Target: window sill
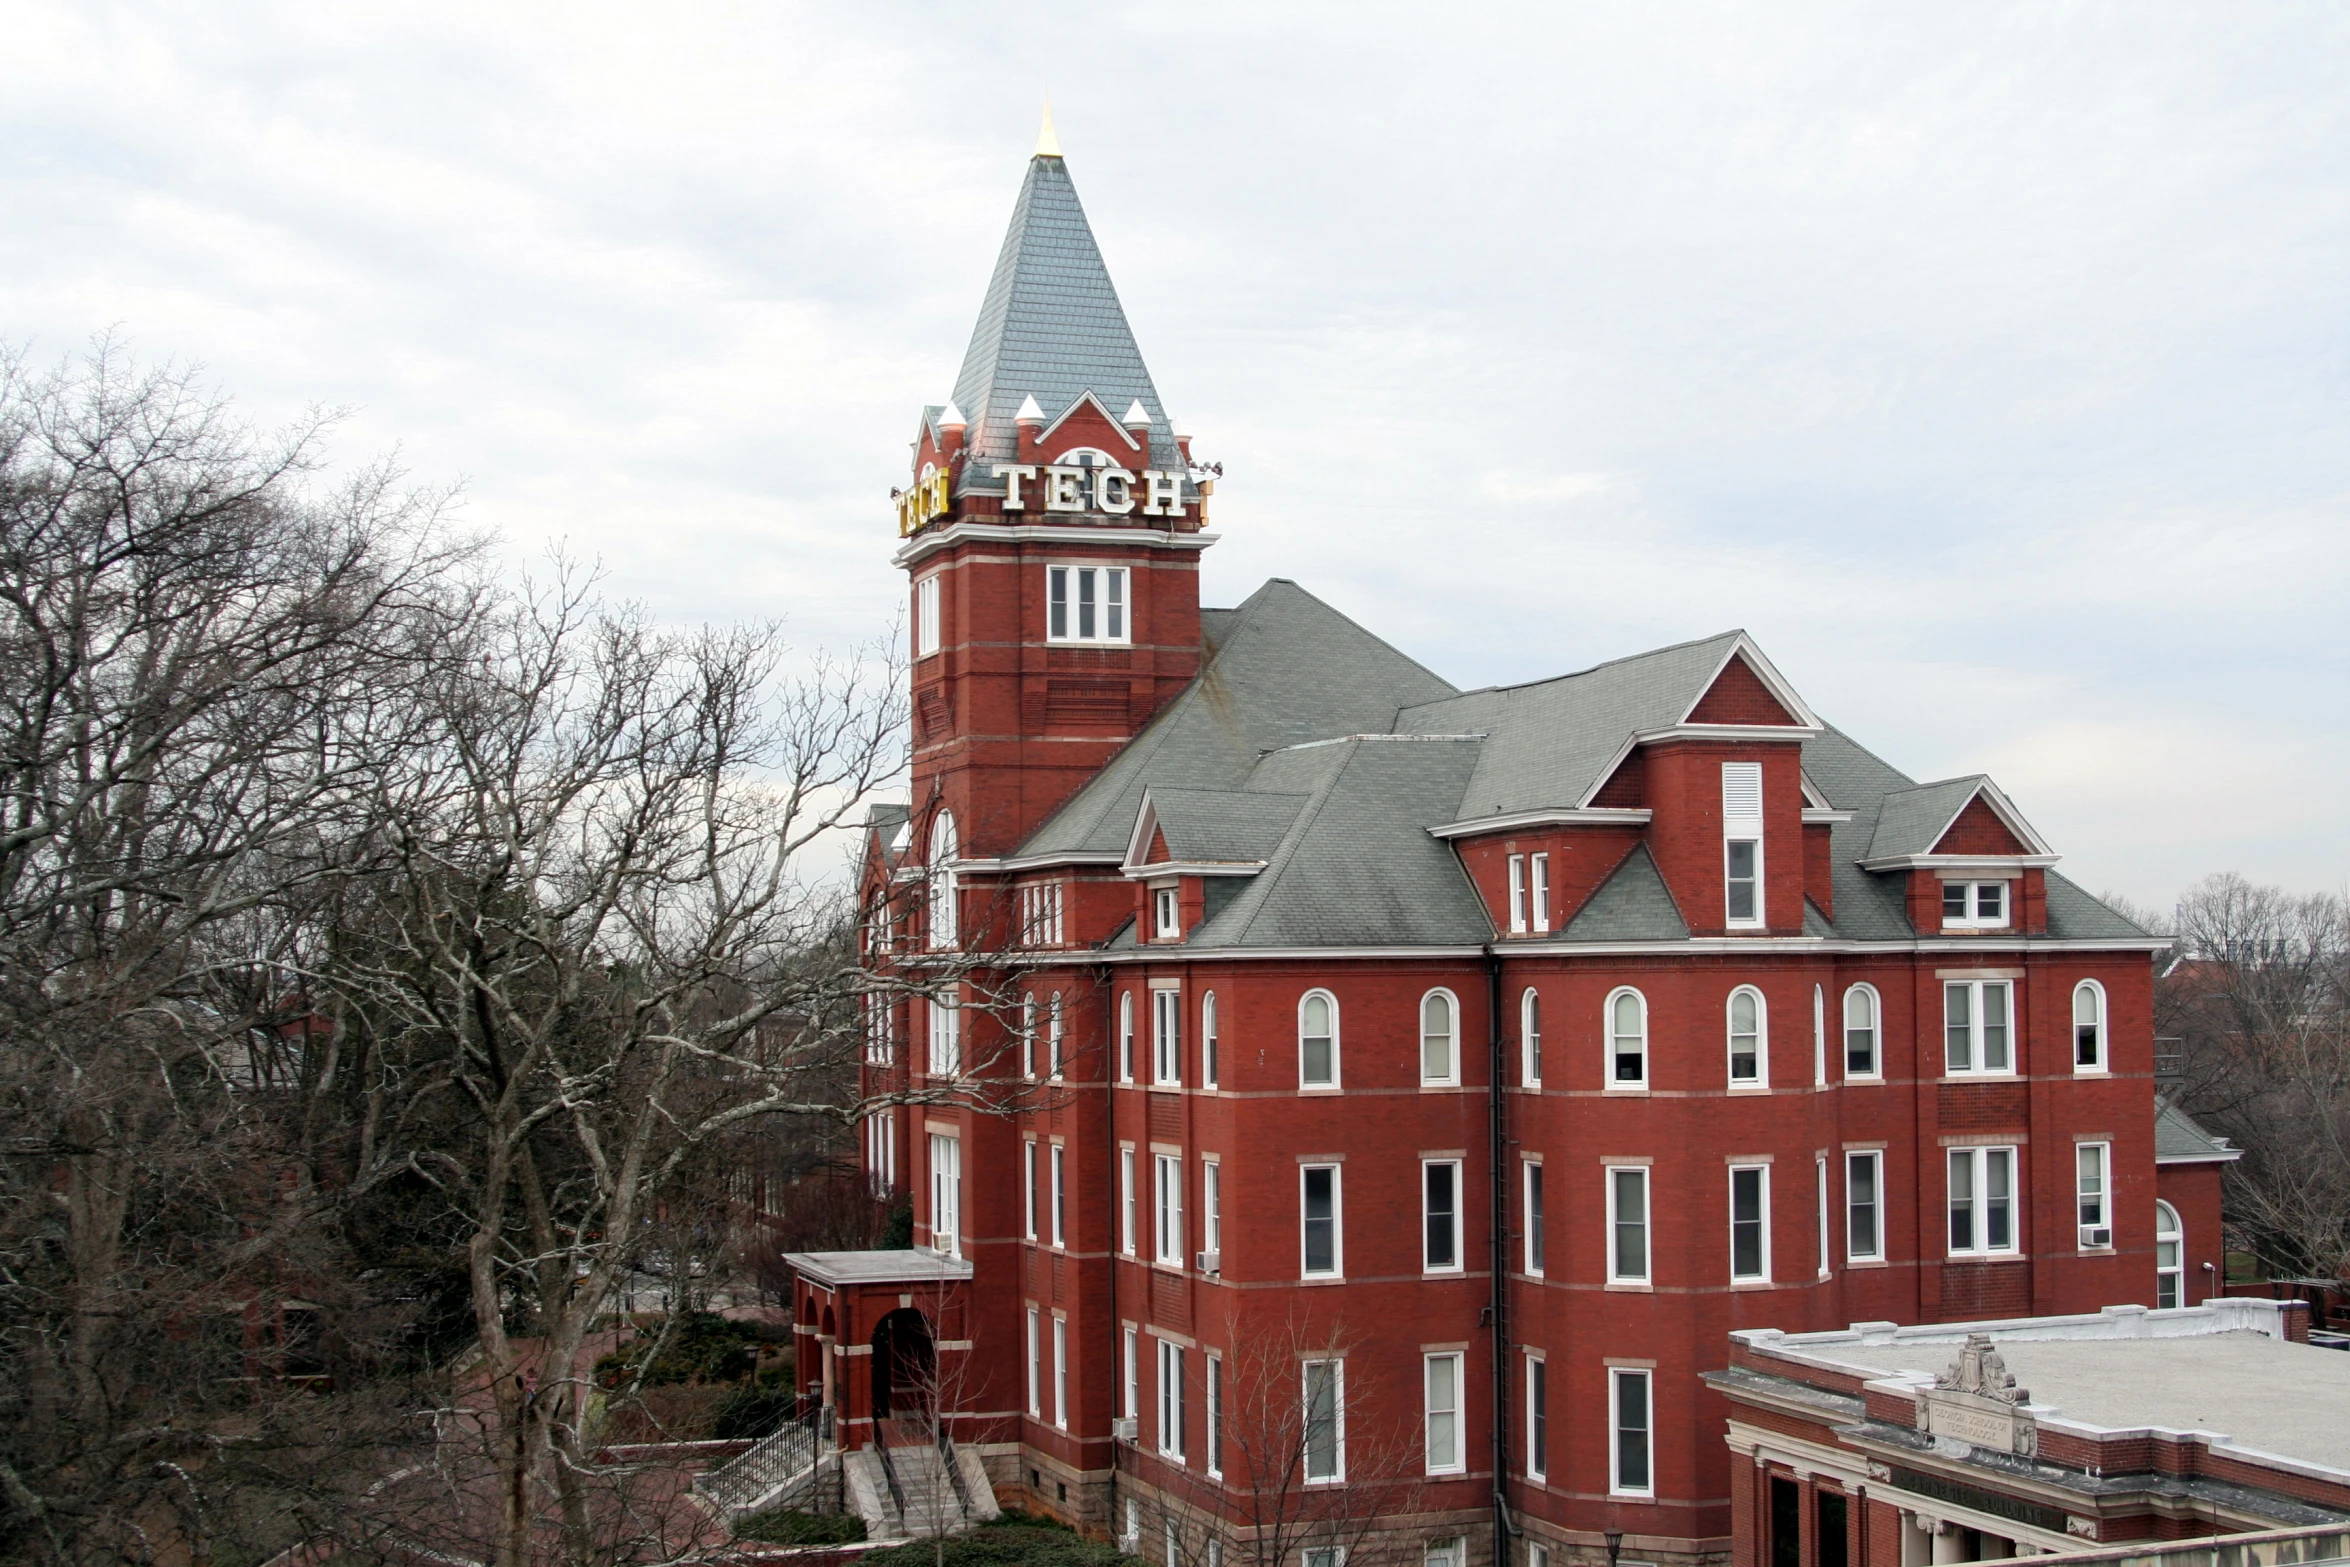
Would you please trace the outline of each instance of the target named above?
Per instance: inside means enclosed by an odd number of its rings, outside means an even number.
[[[1302,1095],[1331,1095],[1342,1092],[1338,1084],[1326,1084],[1324,1085],[1300,1085],[1296,1092]]]
[[[1645,1096],[1651,1092],[1649,1085],[1642,1083],[1637,1084],[1625,1083],[1611,1083],[1603,1086],[1603,1092],[1629,1096]]]
[[[1844,1266],[1847,1271],[1870,1269],[1884,1269],[1892,1264],[1885,1258],[1870,1258],[1862,1259],[1848,1258]]]
[[[1770,1085],[1757,1083],[1734,1083],[1727,1086],[1726,1092],[1735,1095],[1763,1095],[1771,1092]]]
[[[1942,1082],[1967,1082],[1990,1083],[2023,1081],[2023,1075],[2010,1069],[1997,1071],[1945,1071]]]
[[[1611,1281],[1602,1286],[1604,1291],[1630,1293],[1653,1294],[1655,1287],[1652,1282]]]
[[[1772,1289],[1778,1287],[1776,1281],[1768,1278],[1758,1278],[1738,1279],[1734,1278],[1729,1285],[1733,1291],[1756,1291]]]
[[[1965,1264],[2001,1263],[2015,1263],[2027,1261],[2027,1256],[2019,1251],[1947,1253],[1945,1262]]]
[[[2111,1069],[2106,1066],[2084,1066],[2076,1065],[2073,1069],[2073,1075],[2077,1077],[2106,1077],[2111,1075]]]
[[[1301,1286],[1323,1286],[1342,1285],[1347,1281],[1343,1275],[1330,1274],[1326,1275],[1301,1275],[1298,1281]]]

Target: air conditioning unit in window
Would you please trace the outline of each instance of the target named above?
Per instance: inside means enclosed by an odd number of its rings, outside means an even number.
[[[1201,1250],[1197,1255],[1197,1268],[1200,1273],[1212,1275],[1220,1274],[1220,1250]]]
[[[1138,1439],[1138,1417],[1129,1416],[1114,1418],[1112,1432],[1114,1440],[1133,1443]]]
[[[2113,1243],[2111,1227],[2084,1227],[2080,1229],[2080,1241],[2083,1248],[2110,1248]]]

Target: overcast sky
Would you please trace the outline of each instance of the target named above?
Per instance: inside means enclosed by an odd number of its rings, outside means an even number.
[[[2311,5],[936,5],[0,3],[0,335],[53,356],[115,327],[142,357],[191,359],[264,420],[314,401],[354,407],[335,449],[353,462],[396,445],[419,479],[465,481],[467,518],[527,557],[561,538],[666,618],[782,617],[809,648],[869,636],[902,602],[889,505],[920,405],[948,396],[1049,91],[1072,172],[1161,393],[1200,456],[1225,463],[1203,586],[1216,604],[1288,575],[1463,686],[1529,679],[1743,625],[1824,715],[1918,778],[1990,771],[2087,885],[2161,903],[2210,870],[2335,891],[2350,878],[2350,7]]]

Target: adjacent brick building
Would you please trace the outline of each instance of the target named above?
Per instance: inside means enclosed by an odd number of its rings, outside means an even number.
[[[1820,718],[1750,636],[1730,630],[1528,685],[1463,692],[1286,579],[1228,609],[1201,608],[1197,581],[1214,481],[1165,414],[1057,151],[1033,159],[951,404],[924,409],[899,517],[913,612],[914,795],[872,825],[869,886],[895,898],[868,938],[910,976],[982,953],[957,1006],[877,1002],[868,1088],[971,1101],[899,1105],[866,1127],[873,1178],[912,1192],[917,1246],[969,1265],[949,1283],[805,1282],[800,1311],[846,1444],[866,1444],[917,1396],[885,1368],[957,1356],[948,1428],[1031,1506],[1135,1541],[1152,1558],[1245,1559],[1274,1529],[1304,1567],[1383,1548],[1434,1561],[1597,1559],[1608,1529],[1641,1562],[1722,1560],[1733,1529],[1724,1399],[1703,1382],[1732,1330],[2057,1313],[2156,1299],[2157,1186],[2148,936],[2056,872],[2057,855],[1988,777],[1917,783]],[[1285,1442],[1291,1474],[1272,1519],[1264,1471]]]

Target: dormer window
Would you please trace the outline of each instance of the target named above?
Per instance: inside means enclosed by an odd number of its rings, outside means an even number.
[[[1048,641],[1061,642],[1125,644],[1130,641],[1127,611],[1128,602],[1128,568],[1101,566],[1049,566],[1048,571]]]
[[[1152,896],[1155,940],[1180,940],[1182,935],[1179,892],[1175,886],[1154,888]]]
[[[1762,769],[1760,763],[1736,762],[1721,764],[1723,813],[1725,894],[1725,924],[1732,928],[1754,928],[1764,924],[1762,877]]]
[[[1972,882],[1946,881],[1942,883],[1943,928],[1948,929],[2005,929],[2010,923],[2008,886],[2004,881]]]

